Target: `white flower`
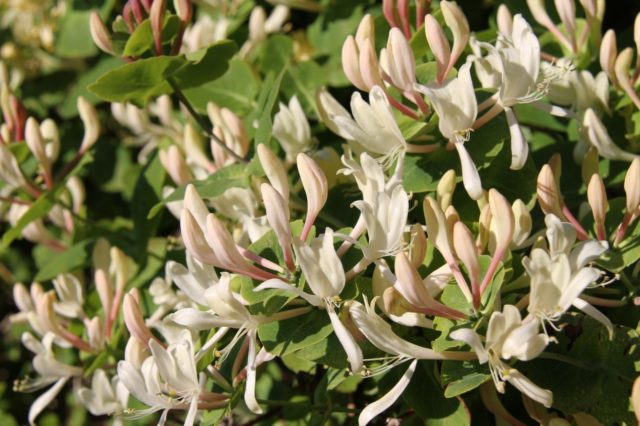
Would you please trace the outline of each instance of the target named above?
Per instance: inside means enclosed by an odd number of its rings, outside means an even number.
[[[112,377],[110,381],[103,369],[97,369],[93,374],[90,388],[82,387],[77,391],[77,396],[80,401],[93,415],[97,416],[115,414],[119,414],[123,412],[127,406],[129,396],[129,392],[126,387],[117,376]]]
[[[593,267],[585,266],[590,262],[596,259],[607,250],[609,244],[605,241],[590,240],[582,242],[573,247],[576,240],[576,232],[571,224],[562,222],[554,215],[548,214],[545,219],[547,228],[548,252],[541,248],[534,248],[531,252],[529,257],[525,257],[522,262],[530,278],[531,293],[528,311],[541,320],[552,323],[558,320],[571,306],[575,306],[602,323],[609,330],[610,336],[613,332],[613,328],[609,319],[578,296],[601,276],[601,271]]]
[[[504,393],[504,381],[507,381],[527,396],[547,407],[551,406],[553,396],[550,391],[540,388],[519,372],[500,359],[508,360],[513,357],[523,361],[531,360],[541,354],[549,342],[549,338],[543,333],[539,333],[539,323],[536,319],[532,318],[523,322],[519,311],[514,305],[506,305],[501,312],[494,312],[490,318],[485,343],[483,347],[480,337],[474,330],[466,328],[458,329],[450,333],[449,338],[467,343],[476,353],[481,364],[488,363],[495,386],[499,392]]]
[[[583,130],[586,135],[587,141],[596,148],[599,154],[603,157],[611,160],[632,161],[636,158],[640,158],[638,155],[627,152],[618,147],[612,140],[602,122],[595,113],[593,109],[590,108],[585,111],[583,122]]]
[[[32,404],[29,411],[28,420],[31,425],[35,425],[35,420],[40,413],[51,403],[60,392],[70,378],[82,376],[83,372],[82,368],[69,365],[61,362],[56,359],[52,347],[55,337],[53,333],[46,333],[41,342],[28,332],[22,334],[22,342],[26,348],[35,354],[33,361],[33,366],[37,373],[41,376],[33,380],[28,378],[14,383],[14,390],[24,392],[32,392],[53,384],[49,389],[38,397]]]

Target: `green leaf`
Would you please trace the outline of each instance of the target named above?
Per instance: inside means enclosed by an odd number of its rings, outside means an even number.
[[[58,254],[52,254],[47,263],[45,263],[35,277],[34,281],[44,282],[52,279],[60,274],[72,271],[87,265],[91,257],[94,240],[85,240],[74,245],[68,248],[63,252]]]
[[[160,56],[141,60],[121,66],[108,72],[101,77],[94,83],[89,86],[89,90],[101,99],[111,102],[132,102],[141,107],[145,105],[151,97],[171,93],[172,90],[166,80],[185,64],[185,59],[181,57]]]
[[[79,11],[71,10],[64,14],[63,18],[59,21],[60,29],[56,38],[55,52],[57,56],[68,58],[82,58],[92,56],[96,54],[98,50],[91,36],[89,23],[90,19],[91,11]]]
[[[280,356],[291,353],[319,342],[327,338],[333,331],[328,315],[325,311],[315,309],[305,315],[281,321],[276,321],[258,325],[258,335],[265,348],[269,353]]]
[[[226,72],[229,66],[229,61],[233,55],[237,52],[237,45],[232,41],[224,40],[205,48],[201,49],[195,52],[186,54],[187,64],[181,68],[172,76],[176,81],[181,89],[194,88],[215,80]]]
[[[245,188],[249,186],[250,180],[250,172],[255,169],[242,164],[232,164],[221,169],[210,175],[205,179],[191,182],[203,199],[214,198],[221,195],[228,189],[236,187]],[[146,218],[150,219],[156,216],[166,204],[175,201],[179,201],[183,199],[186,188],[186,184],[175,190],[166,197],[156,204],[150,209]]]
[[[326,85],[327,81],[326,71],[315,62],[311,61],[302,62],[290,67],[284,78],[283,90],[288,97],[297,96],[305,113],[316,118],[320,116],[317,108],[315,99],[317,90],[322,86]]]
[[[487,374],[488,368],[486,365],[481,366],[476,362],[444,361],[442,365],[441,377],[442,381],[446,386],[444,396],[449,398],[463,394],[472,390],[491,379],[491,375]]]
[[[259,88],[257,80],[250,65],[245,61],[239,58],[235,58],[230,61],[229,68],[226,73],[216,80],[205,84],[197,88],[187,89],[184,93],[188,100],[198,109],[203,111],[206,110],[207,103],[212,101],[221,107],[225,107],[239,114],[245,114],[251,111],[256,107],[256,103],[255,99],[258,93]]]
[[[162,194],[162,189],[165,178],[165,171],[160,161],[159,157],[156,153],[145,166],[135,185],[133,200],[131,204],[131,214],[134,224],[134,236],[139,255],[145,248],[150,238],[154,236],[160,220],[161,216],[157,216],[151,219],[148,218],[149,210],[161,200]]]
[[[150,49],[154,43],[154,39],[150,21],[146,19],[139,24],[126,42],[122,55],[125,56],[140,56]]]

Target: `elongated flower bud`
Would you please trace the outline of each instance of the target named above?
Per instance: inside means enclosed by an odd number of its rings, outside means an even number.
[[[472,234],[463,222],[457,221],[453,228],[453,244],[458,258],[462,261],[466,268],[470,279],[472,292],[474,299],[474,304],[476,308],[480,306],[480,267],[478,259],[478,255]]]
[[[615,66],[617,55],[617,50],[616,35],[614,30],[609,29],[605,34],[601,42],[599,59],[601,68],[607,75],[612,84],[617,87],[619,86],[618,80],[616,76]]]
[[[545,164],[540,170],[537,181],[537,196],[539,205],[545,214],[553,214],[559,218],[564,219],[565,217],[562,211],[562,203],[555,177],[549,164]]]
[[[556,10],[564,26],[565,30],[569,36],[573,43],[575,43],[576,35],[576,19],[575,0],[555,0],[555,4]]]
[[[453,35],[453,45],[451,51],[451,55],[445,76],[448,74],[464,50],[469,40],[470,32],[469,25],[466,17],[458,5],[446,0],[442,0],[440,4],[441,9],[445,22],[450,29]]]
[[[494,189],[489,189],[489,205],[491,210],[492,220],[491,233],[494,240],[495,241],[496,253],[504,252],[509,246],[513,237],[514,227],[514,218],[512,209],[510,204],[504,196]]]
[[[588,203],[591,208],[596,226],[597,235],[599,240],[603,240],[606,239],[604,224],[605,222],[606,211],[608,207],[608,202],[605,188],[601,177],[597,174],[593,174],[589,183],[587,191]]]
[[[627,213],[634,213],[640,206],[640,159],[636,158],[631,163],[624,180],[624,187],[626,195],[626,205]]]
[[[90,14],[90,31],[92,38],[94,42],[100,49],[106,53],[114,55],[111,37],[111,35],[109,31],[102,20],[98,12],[95,11]]]
[[[193,12],[193,8],[190,0],[174,0],[173,4],[177,15],[183,23],[187,23],[191,21]]]
[[[179,149],[176,145],[172,145],[166,150],[160,150],[159,155],[160,161],[167,172],[176,185],[183,185],[189,182],[193,179],[191,172],[184,159]]]
[[[26,143],[30,150],[41,166],[45,174],[49,173],[51,165],[45,151],[44,141],[41,133],[39,124],[34,118],[30,117],[27,121],[26,125],[25,138]]]
[[[411,225],[410,238],[411,238],[410,245],[410,255],[411,263],[417,268],[422,264],[426,255],[427,247],[427,238],[422,226],[423,225],[417,224]]]
[[[452,196],[456,186],[457,176],[454,169],[450,169],[441,177],[438,183],[436,193],[437,191],[437,200],[441,208],[444,210],[451,205]]]
[[[112,283],[110,281],[106,271],[102,269],[97,269],[95,272],[94,277],[96,289],[103,308],[103,312],[107,315],[110,313],[114,295]]]
[[[285,259],[290,269],[294,269],[291,251],[292,237],[289,223],[290,213],[287,204],[280,193],[269,184],[263,183],[260,188],[266,212],[267,219],[276,236],[285,256]]]
[[[594,173],[598,173],[599,169],[599,157],[597,149],[594,147],[590,147],[583,159],[581,167],[582,180],[585,185],[588,185],[591,179],[591,177]]]
[[[514,218],[514,230],[512,240],[512,246],[517,247],[524,243],[531,233],[532,227],[532,221],[531,214],[522,200],[518,199],[512,204],[512,210]]]
[[[80,152],[84,153],[94,145],[98,139],[100,130],[99,118],[95,109],[84,97],[78,97],[77,106],[79,114],[84,126],[84,136],[80,148]]]
[[[297,164],[301,179],[307,198],[307,213],[301,239],[305,240],[317,216],[326,202],[328,197],[328,185],[326,177],[315,161],[305,154],[300,153],[297,157]]]
[[[394,85],[404,92],[413,92],[416,81],[415,68],[415,60],[410,45],[401,30],[397,28],[392,28],[389,33],[389,36],[385,52],[386,60],[382,62],[382,52],[381,55],[381,64],[384,70],[388,75]]]
[[[127,328],[133,337],[134,336],[142,346],[146,347],[151,339],[155,339],[145,322],[140,306],[140,296],[138,290],[135,288],[124,296],[123,306],[124,320]]]
[[[512,33],[513,23],[513,17],[509,9],[505,4],[501,4],[498,8],[497,15],[497,25],[500,32],[504,35],[510,37]]]
[[[359,89],[365,91],[369,91],[362,79],[359,64],[359,50],[354,37],[349,35],[343,44],[342,51],[342,61],[343,71],[351,83]]]
[[[164,16],[166,11],[166,0],[154,0],[151,7],[149,14],[149,21],[150,21],[157,55],[162,55],[162,36],[164,20]]]
[[[442,28],[435,18],[429,14],[425,18],[425,33],[428,44],[436,60],[437,79],[441,83],[446,77],[445,73],[451,57],[451,48],[444,32]]]
[[[263,169],[270,183],[281,195],[284,200],[288,203],[289,197],[289,186],[287,173],[280,159],[268,148],[263,144],[259,144],[257,148],[258,156]]]
[[[541,25],[547,28],[554,26],[554,25],[547,13],[544,0],[527,0],[527,4],[535,20]]]

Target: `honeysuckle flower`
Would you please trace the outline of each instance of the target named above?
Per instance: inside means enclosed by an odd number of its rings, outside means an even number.
[[[430,14],[425,16],[424,28],[428,45],[433,54],[436,61],[436,68],[437,72],[436,81],[440,84],[445,79],[447,70],[451,56],[451,49],[443,29],[435,18]]]
[[[327,228],[322,236],[315,238],[307,244],[297,239],[293,241],[296,254],[296,259],[313,294],[307,293],[291,285],[278,280],[269,280],[256,287],[253,291],[261,291],[267,289],[281,289],[293,292],[311,304],[326,309],[337,337],[345,350],[353,373],[357,373],[362,367],[362,352],[352,336],[337,315],[335,308],[346,281],[343,267],[333,245],[333,231]]]
[[[103,369],[98,369],[93,373],[90,388],[82,387],[77,391],[77,396],[80,401],[94,416],[111,415],[121,415],[128,405],[129,391],[116,374],[110,380]],[[117,425],[122,424],[119,418],[113,423]]]
[[[311,133],[308,121],[296,96],[293,96],[290,100],[288,105],[280,103],[280,108],[274,117],[273,126],[273,135],[278,141],[286,153],[286,158],[289,163],[294,163],[297,154],[309,150],[314,143]]]
[[[381,257],[397,252],[402,247],[402,237],[407,220],[409,204],[408,195],[401,186],[396,186],[389,194],[380,191],[372,204],[362,200],[357,201],[351,204],[359,209],[365,222],[368,238],[367,246],[363,248],[364,258],[371,262]]]
[[[34,379],[28,378],[14,382],[14,390],[22,392],[32,392],[53,384],[49,389],[38,397],[32,404],[30,408],[28,418],[30,425],[35,425],[35,421],[38,416],[57,396],[68,381],[74,377],[80,377],[83,373],[82,368],[73,366],[59,361],[56,358],[52,346],[56,337],[53,333],[46,333],[41,342],[31,334],[26,332],[22,334],[21,340],[24,346],[36,355],[33,360],[33,367],[40,376]]]
[[[6,144],[0,144],[0,177],[4,183],[10,186],[10,189],[19,188],[25,185],[26,183],[25,179],[19,167],[17,160]]]
[[[374,86],[370,91],[368,103],[363,100],[359,92],[353,94],[351,100],[351,108],[353,116],[337,115],[330,116],[329,120],[351,141],[355,142],[358,146],[360,151],[364,151],[382,156],[382,161],[395,159],[400,153],[406,150],[407,144],[394,118],[386,95],[380,86]]]
[[[207,391],[203,389],[204,375],[199,376],[197,371],[191,334],[188,330],[183,330],[178,341],[171,344],[165,349],[157,342],[153,340],[148,343],[152,355],[144,360],[139,370],[130,362],[126,360],[118,362],[118,377],[133,396],[137,399],[150,407],[134,415],[140,417],[163,409],[158,425],[164,425],[170,409],[188,410],[184,425],[190,426],[194,424],[198,409],[213,409],[226,405],[228,396]]]
[[[518,371],[501,360],[515,358],[522,361],[534,359],[543,352],[550,339],[543,333],[539,333],[540,323],[533,318],[522,320],[519,310],[514,305],[505,305],[502,312],[495,311],[490,318],[484,346],[480,337],[474,330],[467,328],[457,329],[449,334],[449,338],[466,343],[473,349],[477,356],[480,364],[489,363],[492,378],[497,390],[501,393],[505,392],[504,382],[507,381],[528,397],[542,404],[547,408],[551,406],[553,397],[551,392],[541,388],[536,385]]]
[[[583,123],[585,136],[588,142],[597,149],[599,154],[603,157],[608,159],[615,160],[631,161],[636,158],[640,158],[638,155],[632,154],[625,151],[620,148],[613,142],[601,120],[597,116],[593,109],[590,108],[585,111]]]
[[[518,199],[512,204],[512,210],[514,218],[514,228],[512,240],[512,247],[514,248],[522,246],[529,236],[532,230],[532,220],[530,212],[522,200]]]
[[[482,195],[482,186],[476,167],[466,149],[464,143],[469,140],[472,129],[478,113],[478,108],[470,72],[471,63],[468,62],[459,69],[458,76],[440,85],[417,85],[416,88],[428,97],[439,118],[438,127],[443,136],[453,142],[459,155],[461,161],[463,181],[466,190],[473,199],[479,199]]]
[[[84,299],[83,289],[79,280],[73,274],[61,274],[52,281],[57,295],[57,300],[54,304],[54,308],[57,313],[68,318],[78,318],[82,319],[86,316],[83,309]]]
[[[383,86],[382,80],[380,74],[377,56],[375,52],[375,35],[374,20],[372,16],[367,13],[362,19],[358,27],[355,37],[349,35],[342,46],[342,60],[343,70],[348,79],[359,89],[366,92],[370,91],[375,86]]]
[[[531,290],[528,311],[542,321],[547,321],[552,325],[573,305],[603,324],[612,335],[613,331],[612,325],[609,319],[580,297],[581,293],[591,284],[595,283],[602,275],[602,271],[586,265],[596,259],[607,250],[609,244],[605,241],[590,240],[582,242],[573,247],[576,240],[576,231],[570,224],[561,222],[555,215],[548,214],[545,219],[547,230],[548,251],[541,248],[533,248],[529,257],[525,257],[522,262],[530,278],[530,286]]]
[[[601,42],[599,56],[600,66],[614,86],[619,87],[615,71],[615,64],[618,54],[617,50],[616,35],[614,29],[608,29],[604,35]]]
[[[109,31],[97,11],[92,11],[90,18],[90,31],[93,41],[100,49],[106,53],[113,55],[114,53],[112,44],[111,35]]]
[[[608,207],[608,202],[606,192],[602,178],[597,173],[592,175],[588,185],[587,192],[588,202],[593,214],[594,220],[596,227],[596,232],[599,240],[603,240],[606,239],[605,222],[606,211]]]
[[[287,173],[280,159],[264,144],[259,144],[256,149],[260,163],[270,183],[281,195],[284,200],[288,202],[290,192]]]
[[[323,123],[335,134],[345,139],[349,139],[351,137],[347,130],[338,125],[335,120],[336,117],[342,117],[346,119],[351,119],[351,114],[323,87],[316,92],[316,104],[318,111]]]
[[[352,319],[357,328],[372,344],[385,353],[394,355],[395,359],[391,361],[378,372],[381,372],[412,359],[410,366],[400,380],[390,391],[375,402],[367,406],[359,416],[359,425],[365,425],[376,416],[387,409],[401,396],[413,374],[417,360],[442,360],[446,359],[457,360],[475,359],[475,355],[471,353],[455,352],[436,352],[431,349],[414,344],[403,339],[393,332],[390,325],[375,313],[375,299],[370,304],[365,301],[364,305],[358,302],[353,302],[350,306],[349,311]]]
[[[268,222],[276,236],[284,254],[285,262],[291,271],[295,269],[291,248],[292,240],[293,239],[289,223],[290,221],[290,214],[288,206],[281,194],[269,184],[265,183],[260,186]]]

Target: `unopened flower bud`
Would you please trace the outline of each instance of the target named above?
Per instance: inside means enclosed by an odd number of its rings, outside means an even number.
[[[193,12],[193,8],[190,0],[174,0],[173,4],[177,15],[183,23],[187,23],[191,21]]]
[[[524,243],[531,233],[532,227],[532,219],[529,211],[523,201],[518,199],[512,204],[512,210],[514,218],[514,230],[512,240],[512,247],[517,247]]]
[[[597,234],[599,240],[603,240],[606,238],[604,225],[605,221],[606,212],[608,205],[607,195],[602,178],[597,173],[592,175],[591,179],[588,185],[587,194],[589,205],[591,208],[596,226]]]
[[[614,29],[608,29],[601,41],[599,58],[600,60],[600,65],[602,69],[606,74],[613,85],[618,87],[618,80],[616,76],[615,66],[617,55],[617,48],[616,35]]]
[[[140,296],[138,290],[135,288],[124,296],[123,306],[124,320],[127,328],[133,337],[135,337],[142,346],[146,347],[151,339],[155,339],[145,322],[140,306]]]
[[[453,228],[453,243],[457,257],[462,261],[466,268],[471,282],[471,286],[475,299],[475,305],[479,306],[480,302],[479,298],[480,294],[479,290],[480,282],[480,268],[477,251],[472,234],[464,223],[460,221],[457,221]]]
[[[58,128],[55,122],[51,119],[45,119],[40,125],[40,130],[45,143],[45,153],[50,163],[54,163],[57,159],[59,155],[60,149],[60,138]]]
[[[253,43],[258,43],[266,39],[267,35],[265,28],[265,24],[267,17],[265,10],[259,6],[253,9],[249,18],[249,38]]]
[[[447,207],[444,212],[446,220],[447,225],[447,229],[451,232],[455,223],[459,221],[460,221],[460,217],[457,211],[453,205],[451,205]]]
[[[297,157],[297,166],[307,199],[307,214],[305,220],[305,225],[300,239],[305,240],[317,216],[326,202],[328,197],[328,186],[326,177],[315,161],[305,154],[300,153]]]
[[[285,170],[281,160],[264,144],[259,144],[256,149],[262,167],[270,183],[281,195],[287,203],[289,199],[289,189],[288,176],[286,170]]]
[[[513,21],[513,17],[507,5],[502,4],[498,7],[497,16],[497,25],[500,32],[504,35],[510,37],[512,34]]]
[[[99,118],[93,105],[88,102],[84,97],[78,97],[77,106],[79,114],[84,126],[84,134],[81,146],[80,147],[80,152],[83,153],[90,149],[95,144],[98,139],[100,128]]]
[[[555,4],[556,10],[564,26],[564,28],[570,39],[575,42],[576,34],[575,36],[576,28],[576,19],[575,0],[555,0]]]
[[[156,52],[157,55],[162,55],[162,34],[163,30],[164,20],[166,9],[166,0],[154,0],[151,6],[149,14],[149,19],[155,44]]]
[[[400,29],[396,28],[391,28],[389,35],[386,50],[383,50],[385,54],[385,61],[382,60],[382,51],[380,62],[382,67],[396,87],[402,91],[410,93],[414,90],[414,86],[416,82],[415,67],[415,60],[409,43]]]
[[[633,36],[636,47],[636,53],[640,52],[640,12],[638,15],[637,13],[634,23],[634,31]]]
[[[467,19],[460,7],[456,4],[446,0],[442,0],[440,4],[441,10],[446,24],[450,29],[453,35],[453,45],[451,51],[451,55],[445,76],[447,75],[466,47],[469,40],[470,30]]]
[[[588,18],[592,19],[597,17],[598,11],[597,0],[580,0],[580,2],[584,10],[587,17]]]
[[[441,208],[444,210],[451,205],[451,200],[456,186],[457,176],[454,169],[450,169],[441,177],[438,183],[437,188],[437,200]]]
[[[96,289],[104,311],[108,316],[111,311],[111,308],[114,294],[113,290],[113,286],[108,277],[106,270],[101,269],[97,269],[95,272],[94,277]]]
[[[90,320],[86,323],[86,327],[88,339],[90,346],[95,349],[98,349],[103,347],[105,343],[105,336],[101,319],[97,315]]]
[[[527,4],[535,20],[541,25],[547,28],[554,26],[554,25],[547,13],[544,0],[527,0]]]
[[[495,247],[495,253],[504,253],[510,245],[512,240],[514,229],[514,217],[511,205],[504,196],[494,189],[489,189],[489,203],[492,219],[490,243]]]
[[[435,18],[429,13],[425,18],[425,23],[424,25],[427,42],[436,60],[437,81],[442,82],[446,76],[445,74],[451,57],[451,48],[444,32],[442,28]]]
[[[422,264],[426,255],[427,247],[427,238],[425,233],[421,224],[415,224],[411,226],[410,237],[410,255],[411,263],[417,268]]]
[[[114,54],[110,32],[105,25],[97,11],[93,11],[90,16],[90,31],[92,38],[94,42],[100,49],[106,53],[110,54]]]
[[[193,179],[191,172],[184,159],[179,149],[176,145],[171,145],[167,150],[160,150],[159,155],[160,160],[164,168],[176,185],[180,186],[189,182]]]
[[[285,259],[290,269],[294,269],[292,261],[291,252],[292,236],[289,222],[290,218],[290,213],[287,204],[280,193],[269,184],[263,183],[260,188],[266,212],[267,220],[274,231],[280,245],[285,255]]]
[[[640,159],[636,157],[632,162],[626,174],[624,182],[624,187],[626,195],[626,205],[627,213],[630,214],[634,213],[640,206]]]
[[[31,116],[27,121],[25,135],[25,141],[30,150],[41,166],[45,174],[49,173],[51,165],[45,151],[44,141],[40,129],[38,122]]]
[[[480,209],[480,214],[478,222],[478,226],[479,230],[478,234],[476,238],[476,246],[479,253],[483,253],[489,241],[491,222],[491,211],[488,203]]]
[[[539,205],[545,214],[553,214],[559,218],[564,220],[565,216],[562,210],[562,203],[555,177],[549,164],[544,164],[540,171],[537,180],[537,196]]]

